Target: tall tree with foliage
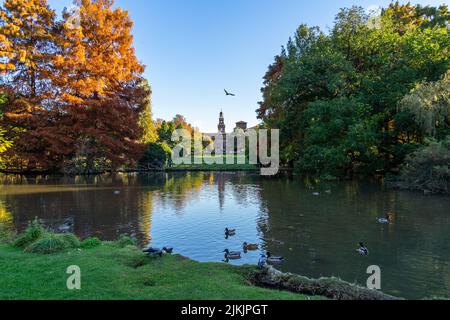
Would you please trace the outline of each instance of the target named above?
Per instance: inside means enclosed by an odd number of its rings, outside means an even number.
[[[155,124],[153,120],[152,111],[151,96],[152,92],[147,80],[145,80],[142,84],[146,92],[147,97],[145,101],[145,105],[143,110],[140,115],[139,124],[142,129],[143,133],[142,135],[141,142],[145,144],[152,143],[156,142],[158,140],[158,136]]]
[[[56,21],[56,15],[48,6],[46,0],[6,0],[0,10],[0,52],[1,90],[8,94],[9,99],[4,108],[4,116],[0,123],[7,129],[8,138],[14,141],[14,147],[9,152],[17,168],[24,170],[59,170],[66,166],[81,162],[86,170],[90,171],[100,163],[109,168],[116,168],[122,165],[132,165],[139,159],[143,149],[142,141],[156,138],[147,124],[151,125],[150,88],[142,76],[145,67],[138,62],[134,51],[131,31],[133,24],[127,12],[118,8],[113,10],[113,0],[76,0],[79,9],[75,18],[69,11],[64,11],[62,21]],[[74,17],[77,23],[73,24]]]
[[[158,140],[159,142],[164,143],[163,142],[169,145],[172,145],[171,139],[173,133],[175,129],[175,127],[174,123],[170,121],[168,122],[164,120],[159,124],[157,128]]]
[[[329,34],[322,33],[318,28],[301,25],[269,69],[264,79],[263,98],[257,113],[267,126],[281,129],[281,154],[284,162],[294,164],[301,173],[321,176],[342,178],[351,174],[372,174],[393,170],[401,164],[408,153],[412,152],[423,139],[421,131],[410,111],[399,109],[397,104],[418,84],[424,81],[438,81],[449,68],[450,60],[448,53],[450,48],[448,9],[445,5],[438,8],[394,4],[382,11],[380,16],[371,16],[359,7],[343,9],[337,14],[335,24]]]
[[[39,138],[39,130],[49,120],[51,107],[50,101],[56,92],[51,85],[52,67],[52,58],[56,50],[55,13],[48,5],[46,0],[5,0],[0,10],[0,51],[1,55],[0,64],[1,78],[0,86],[2,91],[8,94],[9,98],[4,108],[4,114],[1,125],[7,130],[8,139],[14,140],[14,156],[10,156],[18,165],[35,166],[37,162],[42,161],[51,156],[45,153],[46,142]]]
[[[95,159],[102,159],[113,168],[136,161],[140,156],[142,148],[139,142],[142,136],[142,129],[139,125],[139,118],[147,103],[149,93],[142,76],[145,67],[138,62],[132,43],[133,39],[131,32],[133,24],[127,11],[112,8],[113,0],[80,0],[79,5],[79,25],[73,26],[69,12],[65,12],[62,34],[59,41],[60,51],[54,61],[56,73],[52,83],[60,90],[56,100],[57,107],[67,115],[67,130],[73,130],[71,134],[74,148],[68,155],[85,158],[88,168],[93,168]]]

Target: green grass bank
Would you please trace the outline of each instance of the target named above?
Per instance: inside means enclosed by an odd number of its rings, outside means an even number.
[[[177,255],[167,255],[160,258],[153,258],[145,255],[137,247],[129,246],[122,248],[113,243],[104,243],[100,246],[92,249],[75,249],[53,254],[42,254],[26,253],[9,245],[0,244],[0,300],[30,299],[45,300],[72,300],[83,299],[94,300],[98,299],[107,300],[125,299],[130,300],[151,300],[204,299],[210,300],[233,299],[256,300],[267,299],[306,300],[315,298],[313,297],[276,290],[264,289],[250,285],[246,276],[254,267],[237,267],[224,264],[195,262]],[[81,290],[69,291],[65,283],[70,275],[65,272],[70,265],[78,265],[81,270]]]

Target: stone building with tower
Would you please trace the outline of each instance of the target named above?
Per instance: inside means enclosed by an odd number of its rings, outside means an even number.
[[[223,140],[224,138],[223,145],[223,151],[225,151],[227,146],[226,138],[227,140],[226,132],[226,128],[224,114],[222,110],[219,115],[218,132],[218,133],[223,135]],[[237,133],[239,132],[243,133],[247,133],[248,127],[248,126],[247,122],[243,121],[238,121],[240,122],[236,122],[236,126],[233,131],[233,133]],[[219,150],[220,153],[222,153],[222,150]],[[237,150],[233,151],[236,152]]]
[[[222,110],[219,115],[218,132],[218,133],[225,134],[226,134],[226,127],[225,123],[224,114]],[[243,121],[238,121],[240,122],[236,122],[236,127],[234,128],[234,132],[241,130],[245,132],[247,131],[248,127],[248,126],[247,122]]]

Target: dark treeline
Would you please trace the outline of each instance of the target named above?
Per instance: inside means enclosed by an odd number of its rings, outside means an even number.
[[[450,133],[450,94],[449,79],[450,48],[449,25],[450,14],[447,6],[425,7],[395,3],[378,13],[368,13],[362,8],[341,9],[330,32],[326,33],[318,28],[301,25],[269,68],[264,78],[263,99],[257,112],[266,127],[281,129],[281,156],[284,163],[294,166],[298,173],[329,179],[380,174],[397,173],[407,159],[408,163],[414,162],[418,152],[427,164],[420,170],[427,170],[436,164],[436,159],[429,155],[431,139],[441,146],[440,178],[444,178],[444,189],[449,187],[448,161],[450,152],[447,141]],[[425,182],[421,180],[419,190]]]

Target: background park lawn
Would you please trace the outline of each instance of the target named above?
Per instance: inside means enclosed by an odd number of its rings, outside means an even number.
[[[206,164],[214,162],[214,156],[194,156],[192,160],[192,164],[173,165],[172,169],[178,169],[207,170],[231,170],[229,171],[238,170],[258,170],[258,166],[253,164],[249,164],[248,158],[244,155],[234,155],[234,159],[233,164],[228,164],[226,155],[223,156],[222,164],[217,163],[211,164]],[[244,164],[240,164],[239,162],[244,162]],[[196,164],[196,162],[201,163],[202,164]]]

